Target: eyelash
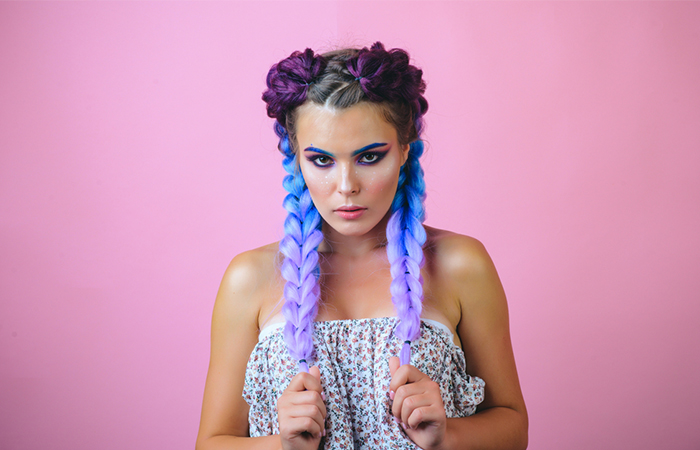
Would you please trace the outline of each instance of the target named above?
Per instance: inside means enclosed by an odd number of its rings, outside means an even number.
[[[325,155],[314,155],[312,156],[307,157],[308,160],[318,167],[323,168],[328,167],[332,164],[321,164],[317,161],[324,158],[332,162],[331,158]]]
[[[357,158],[358,164],[367,166],[376,164],[382,160],[388,152],[388,150],[383,152],[367,152],[363,153]],[[321,155],[317,154],[306,158],[315,165],[320,168],[326,168],[331,166],[333,161],[329,156],[325,155]],[[361,162],[363,158],[369,157],[368,156],[377,158],[375,160],[367,162]],[[329,162],[325,164],[318,162],[323,158],[327,159]]]
[[[358,158],[358,162],[359,161],[368,156],[372,156],[376,158],[374,161],[366,162],[360,164],[367,165],[372,165],[377,163],[382,160],[387,153],[389,151],[386,151],[382,152],[370,152],[364,153]]]

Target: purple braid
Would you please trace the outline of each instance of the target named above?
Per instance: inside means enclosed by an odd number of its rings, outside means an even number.
[[[285,339],[290,355],[299,361],[299,370],[308,372],[309,362],[313,356],[313,321],[317,314],[320,291],[318,280],[320,274],[318,247],[323,239],[320,216],[312,201],[296,159],[296,155],[287,130],[287,114],[305,101],[308,88],[326,65],[322,57],[315,56],[311,48],[302,53],[296,52],[272,67],[268,73],[267,80],[268,89],[263,94],[269,116],[277,119],[275,131],[279,138],[279,149],[284,155],[283,167],[288,174],[282,183],[288,194],[282,204],[288,213],[284,225],[285,235],[278,246],[285,258],[280,271],[286,282],[283,290],[285,301],[281,311],[286,320],[284,332]]]
[[[409,64],[409,55],[401,49],[386,50],[379,41],[370,48],[341,50],[318,56],[310,49],[294,53],[271,68],[267,77],[267,89],[263,95],[269,117],[276,118],[275,131],[280,139],[278,148],[284,155],[283,165],[288,174],[283,183],[288,193],[283,204],[288,213],[284,226],[285,235],[280,244],[280,251],[285,257],[281,270],[285,281],[283,314],[286,320],[284,335],[290,355],[299,361],[299,370],[308,371],[309,362],[313,356],[313,322],[317,313],[320,295],[319,280],[320,272],[318,248],[323,239],[320,216],[313,203],[298,165],[295,148],[295,112],[300,105],[309,102],[340,109],[350,107],[361,102],[370,102],[378,105],[387,121],[395,127],[400,145],[410,144],[408,158],[401,170],[397,191],[391,207],[391,217],[387,226],[387,253],[391,268],[392,280],[390,291],[400,321],[394,333],[404,343],[400,353],[401,364],[410,363],[410,343],[419,338],[423,293],[421,270],[424,259],[422,247],[427,239],[423,228],[425,185],[419,160],[424,148],[420,137],[423,116],[429,106],[423,95],[425,88],[421,70]]]
[[[317,314],[320,291],[318,280],[320,272],[317,248],[323,239],[321,229],[321,218],[312,201],[310,195],[296,161],[296,154],[292,151],[287,132],[280,137],[280,149],[285,152],[284,168],[288,173],[283,182],[285,189],[289,192],[283,203],[288,214],[284,224],[285,234],[279,245],[280,251],[285,257],[281,270],[282,275],[286,281],[284,288],[285,301],[282,312],[286,320],[284,335],[291,356],[299,361],[299,370],[308,372],[308,363],[313,355],[313,321]]]
[[[364,48],[358,52],[357,58],[347,61],[348,70],[360,84],[371,102],[407,103],[413,112],[413,126],[415,135],[411,142],[408,157],[400,173],[397,191],[391,207],[392,214],[387,225],[387,255],[391,266],[392,282],[390,288],[393,303],[400,321],[394,333],[403,343],[399,356],[401,365],[410,363],[410,343],[420,337],[420,321],[423,297],[423,280],[420,272],[424,261],[423,246],[426,240],[426,233],[422,224],[425,216],[424,202],[425,196],[425,184],[419,158],[424,150],[423,142],[419,139],[422,128],[422,117],[428,106],[424,96],[425,84],[422,80],[422,71],[410,65],[407,53],[399,49],[386,50],[381,43],[375,43],[370,49]]]

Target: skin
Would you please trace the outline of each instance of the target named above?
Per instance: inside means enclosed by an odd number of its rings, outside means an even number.
[[[379,116],[378,111],[370,105],[362,104],[340,111],[312,104],[302,107],[297,120],[297,141],[300,154],[299,164],[314,204],[325,222],[324,232],[330,242],[338,241],[344,244],[347,238],[361,244],[370,236],[381,237],[372,231],[386,216],[397,188],[400,169],[407,157],[409,146],[399,144],[395,129]],[[367,208],[359,219],[345,220],[335,212],[339,208],[349,205]],[[358,154],[354,154],[359,150],[373,144],[383,144]],[[327,251],[326,247],[321,246],[320,251]]]
[[[519,383],[510,340],[507,304],[495,267],[483,246],[475,239],[426,226],[423,317],[443,323],[455,332],[455,342],[465,353],[468,373],[486,380],[486,398],[472,417],[446,419],[438,384],[411,365],[399,366],[398,358],[390,357],[392,413],[409,438],[423,449],[519,449],[527,447],[527,414]],[[323,219],[324,242],[320,245],[322,301],[316,321],[396,316],[389,292],[391,277],[385,249],[387,214],[397,186],[399,169],[405,161],[409,146],[398,142],[396,132],[373,106],[363,103],[338,111],[312,104],[303,105],[297,115],[297,147],[299,164],[317,208]],[[317,449],[323,434],[326,411],[317,367],[295,376],[277,404],[281,435],[248,438],[248,405],[242,397],[246,363],[258,339],[259,330],[270,323],[282,322],[280,299],[284,282],[278,270],[281,262],[276,243],[237,255],[226,270],[216,301],[212,321],[212,347],[197,445],[198,450],[251,448],[262,449]],[[345,219],[335,211],[347,204],[364,208],[360,218]],[[385,145],[358,154],[357,150],[377,142]]]

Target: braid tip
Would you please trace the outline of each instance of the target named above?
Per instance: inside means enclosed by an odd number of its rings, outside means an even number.
[[[411,345],[410,341],[405,341],[400,352],[399,357],[400,361],[400,365],[410,364],[411,352]]]
[[[305,359],[299,360],[299,364],[298,362],[299,368],[299,372],[304,372],[309,373],[309,368],[307,363]]]

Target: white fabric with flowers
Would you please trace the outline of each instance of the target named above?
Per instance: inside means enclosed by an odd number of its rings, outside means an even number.
[[[398,355],[402,343],[393,333],[399,319],[394,317],[314,322],[315,361],[309,363],[319,366],[327,410],[326,431],[321,447],[325,449],[419,449],[407,436],[391,414],[391,400],[389,396],[390,373],[388,359]],[[412,344],[411,364],[439,384],[447,417],[464,417],[475,413],[477,405],[483,401],[485,382],[479,378],[467,375],[464,353],[454,342],[451,331],[439,322],[422,319],[420,339]],[[285,345],[282,324],[274,324],[262,330],[247,365],[243,395],[249,406],[249,432],[251,437],[279,434],[276,402],[297,372],[297,362],[291,359]]]

